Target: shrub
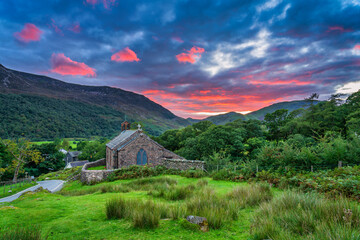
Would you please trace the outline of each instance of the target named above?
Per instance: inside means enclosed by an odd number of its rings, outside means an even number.
[[[205,172],[203,170],[197,169],[191,169],[189,170],[184,171],[181,173],[181,177],[182,176],[189,178],[200,178],[205,177]]]
[[[222,169],[217,172],[214,172],[212,176],[213,179],[216,180],[234,180],[236,176],[236,173],[228,169]]]
[[[27,227],[19,226],[19,225],[14,227],[6,229],[2,229],[3,231],[0,235],[0,240],[19,240],[17,239],[26,240],[36,240],[47,239],[47,237],[43,238],[41,236],[41,228],[38,226],[31,226]]]

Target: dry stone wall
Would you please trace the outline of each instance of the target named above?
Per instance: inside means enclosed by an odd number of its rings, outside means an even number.
[[[87,170],[88,168],[102,166],[106,164],[106,158],[98,160],[97,161],[88,163],[83,166],[81,173],[81,181],[84,183],[90,184],[92,183],[104,181],[113,171],[114,170]]]
[[[162,165],[167,168],[170,169],[186,170],[196,168],[194,169],[199,169],[204,170],[205,162],[203,161],[194,160],[176,159],[163,159],[162,161]]]

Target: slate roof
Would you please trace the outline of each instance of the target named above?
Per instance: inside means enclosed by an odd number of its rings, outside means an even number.
[[[69,153],[71,157],[76,157],[82,153],[81,151],[74,151],[72,152],[67,152]]]
[[[85,161],[81,161],[69,162],[65,168],[70,168],[82,166],[90,162],[87,160],[83,160]]]
[[[116,149],[118,150],[125,146],[132,141],[136,139],[138,135],[136,135],[134,134],[138,131],[136,130],[124,130],[126,131],[122,131],[118,136],[113,139],[108,143],[105,145],[111,149]],[[130,142],[127,140],[131,140]]]

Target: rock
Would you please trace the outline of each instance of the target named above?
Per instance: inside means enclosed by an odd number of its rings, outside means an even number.
[[[12,190],[9,190],[8,193],[12,193]]]
[[[210,231],[209,230],[209,228],[207,220],[205,217],[194,216],[190,215],[191,216],[187,216],[186,220],[191,223],[194,224],[196,224],[200,226],[200,230],[204,232]]]
[[[49,177],[46,177],[45,180],[49,180]]]

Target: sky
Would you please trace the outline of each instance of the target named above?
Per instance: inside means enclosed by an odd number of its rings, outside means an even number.
[[[303,99],[313,93],[320,93],[320,99],[327,99],[331,94],[356,92],[360,87],[360,0],[315,0],[311,1],[297,0],[242,1],[188,0],[177,1],[171,0],[128,1],[121,0],[0,0],[0,63],[9,68],[48,76],[68,82],[86,85],[110,86],[142,94],[180,116],[200,119],[209,116],[233,111],[243,113],[253,111],[277,102]]]

